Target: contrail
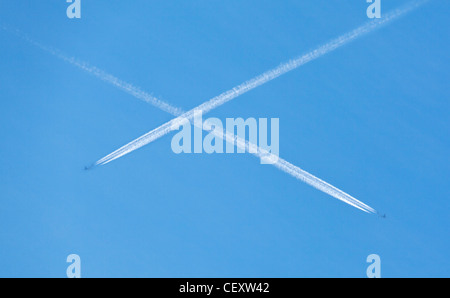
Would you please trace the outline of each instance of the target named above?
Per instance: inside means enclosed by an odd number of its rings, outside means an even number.
[[[309,173],[290,163],[245,140],[225,131],[212,130],[207,130],[219,138],[236,145],[239,148],[251,153],[258,158],[274,158],[278,161],[272,164],[282,171],[287,173],[297,179],[310,185],[323,192],[365,212],[372,213],[376,212],[373,208],[361,202],[344,192],[325,182]],[[138,87],[123,81],[112,75],[96,67],[92,66],[88,63],[66,55],[59,50],[44,45],[32,39],[18,30],[12,30],[2,25],[2,29],[13,33],[17,35],[21,38],[44,51],[87,72],[104,81],[113,85],[135,97],[153,105],[175,116],[178,116],[184,113],[182,109],[162,101],[143,91]],[[87,171],[95,165],[85,168]],[[208,126],[202,125],[202,129]]]
[[[200,110],[204,114],[245,93],[301,66],[341,47],[356,39],[373,31],[402,16],[430,0],[422,0],[416,1],[405,6],[394,10],[386,14],[380,19],[375,19],[329,42],[306,54],[281,65],[237,86],[217,96],[153,130],[120,148],[112,153],[97,161],[94,166],[106,164],[146,145],[165,135],[174,130],[183,119],[187,119],[192,122],[195,112]]]
[[[324,55],[340,47],[361,36],[370,32],[419,6],[428,0],[416,2],[406,7],[394,11],[385,16],[384,19],[372,21],[326,44],[307,54],[283,64],[276,68],[267,72],[232,89],[187,112],[183,112],[182,110],[156,98],[133,85],[125,82],[89,64],[63,54],[58,50],[46,46],[31,39],[17,30],[13,31],[18,35],[30,43],[55,56],[117,87],[139,99],[143,100],[173,115],[178,117],[153,131],[134,141],[95,163],[95,165],[105,164],[145,145],[173,130],[173,127],[185,119],[192,120],[194,111],[201,110],[205,113],[243,94],[284,74]],[[251,147],[257,148],[251,153],[259,158],[276,158],[277,162],[273,164],[277,168],[306,183],[344,202],[368,213],[377,213],[374,209],[333,186],[294,165],[254,145],[227,132],[214,130],[213,132],[216,136],[236,144],[236,146],[249,152]],[[2,26],[3,30],[12,31],[8,28]],[[134,148],[129,152],[129,147]],[[136,143],[141,145],[136,147]],[[165,130],[168,126],[169,130]]]
[[[275,162],[271,164],[280,170],[309,185],[331,196],[344,202],[365,212],[374,214],[378,211],[367,205],[341,190],[333,186],[311,174],[300,168],[256,145],[224,130],[208,129],[204,127],[210,127],[206,119],[200,128],[211,133],[215,136],[226,141],[251,154],[260,159],[267,159],[275,161]],[[100,163],[104,164],[108,163],[114,159],[107,159],[103,162],[100,160],[89,168],[89,169]],[[178,124],[182,124],[184,122],[189,120],[186,119],[181,119]]]
[[[173,106],[168,103],[157,98],[143,91],[138,87],[124,81],[88,63],[67,55],[63,53],[59,50],[45,45],[39,42],[34,40],[27,35],[16,29],[12,29],[2,24],[1,28],[6,31],[12,33],[31,44],[52,55],[106,82],[122,90],[131,95],[175,116],[179,116],[183,114],[183,110]]]
[[[218,130],[212,130],[211,133],[227,142],[234,144],[235,143],[238,148],[243,149],[247,152],[261,159],[265,158],[276,162],[271,164],[280,170],[309,185],[325,193],[350,205],[368,213],[377,213],[377,211],[348,194],[298,167],[258,146],[247,141],[226,131]],[[203,127],[208,127],[207,120],[202,123],[204,123]]]

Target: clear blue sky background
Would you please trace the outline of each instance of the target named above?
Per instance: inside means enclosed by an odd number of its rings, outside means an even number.
[[[280,155],[388,215],[386,220],[364,213],[322,193],[247,155],[174,154],[170,149],[171,135],[108,165],[86,173],[83,167],[131,140],[171,119],[171,116],[34,47],[11,33],[0,31],[0,277],[65,277],[67,255],[74,253],[82,258],[82,277],[365,277],[367,255],[374,253],[381,255],[383,277],[449,276],[449,176],[450,172],[449,103],[449,2],[435,0],[383,28],[243,96],[208,114],[218,118],[280,117]],[[68,20],[65,1],[0,0],[0,23],[22,30],[34,39],[97,66],[177,106],[188,109],[284,61],[297,56],[366,22],[366,1],[310,1],[112,1],[82,0],[82,20]],[[383,13],[408,1],[383,0]]]

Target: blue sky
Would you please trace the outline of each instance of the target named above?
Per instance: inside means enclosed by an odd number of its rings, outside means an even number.
[[[0,151],[0,277],[66,277],[66,256],[75,253],[82,258],[82,277],[365,277],[368,254],[380,254],[383,277],[449,276],[449,191],[450,157],[448,79],[449,25],[449,2],[435,0],[391,24],[248,93],[208,114],[220,118],[280,118],[280,155],[388,215],[386,220],[364,213],[302,183],[247,154],[174,154],[170,147],[171,135],[108,165],[86,173],[83,167],[173,117],[46,53],[5,30],[0,31],[0,137],[2,144]],[[186,1],[82,1],[82,20],[68,20],[65,1],[0,1],[0,23],[21,30],[34,39],[90,63],[177,106],[189,109],[232,87],[366,22],[366,1]],[[409,2],[382,0],[383,13]]]

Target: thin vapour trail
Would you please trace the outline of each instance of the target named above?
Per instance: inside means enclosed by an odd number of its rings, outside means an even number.
[[[142,100],[176,117],[181,115],[185,112],[183,110],[172,105],[155,97],[136,86],[126,82],[86,62],[67,55],[57,49],[45,45],[39,42],[34,40],[27,35],[16,29],[12,29],[2,24],[1,28],[6,31],[14,34],[27,42],[48,53],[92,75],[103,81],[108,83],[141,100]]]
[[[429,0],[420,0],[409,4],[401,8],[396,9],[384,15],[382,19],[375,19],[337,38],[298,58],[289,61],[233,88],[188,111],[155,129],[129,143],[101,159],[96,162],[93,166],[103,165],[121,157],[150,143],[171,132],[176,127],[186,119],[192,122],[195,111],[200,111],[204,114],[247,92],[297,68],[339,48],[358,38],[367,34],[406,14]]]
[[[325,193],[361,210],[370,213],[375,213],[374,209],[359,201],[351,196],[305,171],[294,165],[278,157],[251,143],[225,131],[220,131],[216,130],[212,131],[204,128],[207,124],[205,121],[201,128],[212,133],[219,138],[236,145],[237,147],[246,151],[252,154],[258,158],[272,158],[278,160],[273,165],[282,171],[287,173],[297,179],[308,184]],[[26,35],[17,30],[13,30],[2,26],[2,29],[14,33],[26,41],[46,52],[87,72],[104,81],[113,85],[135,97],[153,105],[175,116],[181,115],[184,113],[182,109],[162,101],[143,91],[139,88],[129,83],[125,82],[110,74],[87,63],[66,55],[59,50],[44,45],[30,38]]]
[[[234,144],[239,148],[242,149],[260,159],[272,160],[272,165],[280,170],[309,185],[331,196],[365,212],[374,214],[378,211],[367,205],[341,190],[335,187],[315,176],[279,157],[263,149],[252,143],[226,131],[218,130],[212,130],[211,132],[217,137],[223,139],[227,142]],[[206,120],[202,126],[210,127]]]

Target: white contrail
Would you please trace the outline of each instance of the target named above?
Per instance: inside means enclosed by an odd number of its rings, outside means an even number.
[[[309,173],[290,163],[245,140],[226,131],[211,130],[207,130],[219,138],[236,145],[239,148],[251,153],[258,158],[276,158],[277,162],[273,163],[274,166],[299,180],[308,184],[325,193],[361,210],[370,213],[376,213],[374,209],[361,202],[344,192],[325,182]],[[12,30],[2,26],[2,29],[12,32],[37,47],[95,76],[100,79],[113,85],[130,94],[135,97],[153,105],[175,116],[181,115],[184,113],[182,109],[162,101],[143,91],[138,87],[123,81],[110,74],[87,63],[66,55],[59,50],[44,45],[30,38],[26,35],[17,30]]]
[[[352,31],[301,57],[284,64],[236,87],[185,113],[180,109],[156,98],[138,88],[86,63],[65,55],[59,51],[41,44],[31,39],[17,30],[14,32],[32,44],[53,55],[117,87],[139,99],[143,100],[173,115],[178,117],[125,146],[97,162],[95,165],[105,164],[145,145],[173,130],[174,125],[187,119],[192,120],[194,111],[201,110],[205,113],[269,81],[334,50],[359,37],[370,32],[417,7],[428,0],[416,2],[404,8],[395,10],[387,15],[381,20],[375,20]],[[247,151],[259,158],[276,158],[275,167],[308,184],[344,202],[368,213],[377,213],[374,209],[335,187],[294,165],[246,141],[227,132],[214,130],[213,132],[216,136],[234,144],[238,147]],[[12,31],[4,26],[1,26],[5,30]],[[130,147],[134,149],[129,152]],[[248,149],[254,147],[253,151]],[[136,143],[141,145],[136,147]]]
[[[273,166],[301,181],[306,183],[323,192],[331,196],[357,208],[368,213],[378,213],[373,208],[365,204],[348,194],[307,172],[283,159],[251,143],[228,132],[220,130],[212,130],[211,133],[227,142],[234,144],[235,142],[237,147],[261,159],[265,158],[274,161]]]
[[[225,131],[212,130],[206,130],[225,141],[229,142],[259,158],[276,158],[277,162],[272,165],[289,174],[295,178],[310,185],[323,192],[367,213],[376,213],[374,209],[342,191],[294,165],[286,161],[247,141]],[[72,57],[66,55],[59,50],[47,46],[32,39],[18,30],[12,30],[2,25],[2,29],[12,32],[33,45],[65,61],[126,92],[137,98],[153,105],[175,116],[184,114],[183,110],[168,103],[162,101],[143,91],[138,87],[123,81],[112,75],[96,67]]]
[[[273,166],[301,181],[308,184],[321,191],[354,207],[368,213],[377,213],[374,209],[341,190],[333,186],[309,173],[281,158],[239,137],[224,130],[209,130],[204,128],[209,126],[206,119],[200,127],[201,128],[211,133],[215,136],[226,141],[247,152],[255,156],[260,159],[271,159],[276,162],[272,163]],[[114,159],[110,159],[100,163],[104,164],[108,163]],[[181,119],[179,124],[189,120],[185,119]]]
[[[183,110],[173,106],[168,103],[157,98],[143,91],[138,87],[124,81],[88,63],[67,55],[63,53],[59,50],[45,45],[32,39],[27,35],[16,29],[12,29],[2,24],[1,28],[16,35],[29,43],[54,56],[106,82],[122,90],[131,95],[175,116],[179,116],[183,114]]]
[[[120,148],[112,153],[97,161],[94,165],[102,165],[110,162],[146,145],[167,134],[173,131],[174,127],[178,127],[177,123],[181,123],[183,119],[187,119],[192,122],[195,111],[202,111],[204,114],[245,93],[274,79],[303,65],[324,55],[366,34],[371,32],[409,12],[429,0],[421,0],[409,4],[401,8],[396,9],[386,14],[380,19],[375,19],[335,39],[300,57],[283,64],[235,87],[234,88],[219,95],[181,115]]]

